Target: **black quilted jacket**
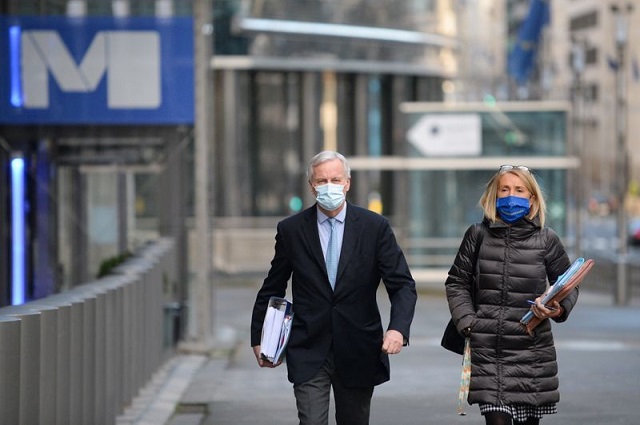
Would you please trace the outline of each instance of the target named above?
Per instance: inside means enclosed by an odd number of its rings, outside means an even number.
[[[550,321],[546,319],[536,327],[531,337],[519,322],[530,307],[526,300],[533,300],[545,291],[547,283],[553,284],[561,274],[569,268],[570,261],[559,238],[553,230],[540,227],[539,222],[522,219],[510,225],[501,222],[491,223],[486,218],[482,224],[473,224],[466,232],[445,284],[448,301],[453,320],[459,331],[471,327],[472,368],[468,402],[501,405],[527,404],[537,406],[559,401],[556,355]],[[470,292],[473,280],[476,239],[481,226],[484,230],[482,242],[477,259],[478,276],[475,309]],[[578,288],[560,303],[565,311],[556,321],[565,321],[577,301]]]

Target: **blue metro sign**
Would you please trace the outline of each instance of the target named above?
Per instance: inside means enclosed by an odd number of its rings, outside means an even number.
[[[124,19],[100,17],[75,18],[57,17],[0,17],[0,50],[9,53],[0,57],[0,123],[13,124],[192,124],[194,119],[193,23],[191,18],[158,19],[154,18],[130,18]]]

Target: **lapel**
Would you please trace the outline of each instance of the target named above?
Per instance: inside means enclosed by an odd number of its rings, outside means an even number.
[[[317,206],[315,205],[306,210],[304,223],[303,227],[303,231],[307,246],[312,255],[313,260],[315,260],[324,271],[328,278],[324,257],[318,231],[317,218]]]

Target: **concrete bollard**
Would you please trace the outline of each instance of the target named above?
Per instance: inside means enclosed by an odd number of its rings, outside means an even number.
[[[56,325],[53,335],[55,339],[56,355],[48,358],[42,358],[41,370],[55,368],[55,388],[52,396],[55,401],[55,415],[44,420],[48,423],[76,425],[80,424],[81,416],[80,409],[81,401],[81,370],[78,366],[81,354],[77,348],[82,345],[78,331],[78,327],[82,310],[82,300],[70,296],[65,293],[55,295],[39,300],[25,304],[26,307],[36,311],[50,310],[56,317]]]
[[[76,341],[82,344],[80,350],[83,354],[79,362],[82,377],[77,387],[85,393],[81,400],[80,411],[81,423],[111,423],[116,415],[117,406],[109,404],[109,400],[100,394],[106,394],[109,371],[101,363],[109,358],[109,353],[104,351],[109,343],[104,338],[107,319],[104,314],[100,315],[103,306],[109,293],[114,291],[121,283],[121,279],[115,279],[111,276],[101,280],[77,287],[67,292],[69,295],[82,301],[82,314],[79,321],[80,326],[78,330],[83,336]]]
[[[42,419],[43,423],[52,424],[56,424],[57,409],[56,396],[58,371],[56,366],[58,357],[58,340],[57,336],[58,328],[58,313],[57,308],[48,306],[42,306],[37,309],[40,313],[41,317],[40,330],[41,328],[40,341],[40,389],[39,414]]]
[[[20,345],[20,319],[15,317],[8,317],[4,316],[0,318],[0,368],[3,372],[2,380],[0,378],[0,417],[4,423],[11,424],[19,424],[20,413]]]
[[[20,358],[19,401],[19,414],[20,416],[19,425],[38,425],[46,421],[41,421],[39,408],[40,402],[40,358],[41,352],[40,348],[41,342],[41,313],[36,311],[31,310],[23,305],[6,307],[1,310],[3,315],[20,319]]]
[[[153,285],[149,285],[149,271],[153,264],[148,259],[141,257],[136,257],[126,262],[114,269],[114,272],[133,278],[137,280],[134,296],[134,304],[136,308],[133,312],[134,321],[133,336],[133,350],[132,366],[134,378],[134,388],[142,388],[150,378],[152,374],[157,368],[149,351],[153,349],[151,345],[151,341],[153,337],[151,328],[149,324],[149,309],[151,308],[150,301],[154,296],[151,291],[153,290]]]
[[[137,256],[122,264],[118,273],[77,287],[70,290],[22,305],[0,308],[0,422],[21,425],[41,424],[54,425],[113,424],[117,417],[147,383],[165,360],[169,349],[164,339],[167,265],[162,262],[174,257],[173,242],[166,240],[161,243],[148,246]]]
[[[84,304],[82,322],[82,330],[83,334],[82,347],[83,356],[82,359],[82,390],[84,395],[82,406],[82,424],[93,423],[95,419],[96,387],[95,377],[96,375],[96,360],[95,356],[96,338],[96,306],[97,294],[93,285],[85,285],[79,291],[84,300]]]
[[[95,366],[96,400],[101,400],[95,404],[95,423],[102,424],[112,424],[119,413],[123,410],[118,393],[120,389],[116,375],[119,374],[116,357],[118,352],[122,350],[122,324],[120,319],[116,318],[118,311],[116,304],[116,293],[120,287],[126,283],[128,278],[117,276],[111,276],[97,283],[94,288],[96,295],[96,333],[95,355],[96,362]]]

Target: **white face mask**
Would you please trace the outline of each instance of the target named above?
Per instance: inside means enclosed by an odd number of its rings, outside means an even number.
[[[345,200],[344,185],[343,185],[329,183],[327,184],[315,187],[316,193],[316,200],[321,207],[328,211],[333,211],[339,208]]]

